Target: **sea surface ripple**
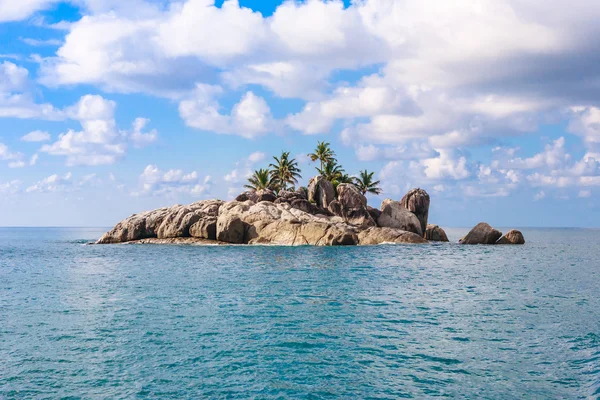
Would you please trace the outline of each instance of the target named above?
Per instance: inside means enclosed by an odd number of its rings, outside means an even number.
[[[120,398],[345,399],[449,398],[470,399],[587,399],[600,397],[600,244],[598,231],[569,229],[522,229],[529,242],[524,246],[396,245],[352,248],[122,245],[87,246],[83,243],[100,236],[102,229],[1,228],[0,237],[0,399],[27,398]],[[449,230],[450,237],[457,239],[465,230]]]

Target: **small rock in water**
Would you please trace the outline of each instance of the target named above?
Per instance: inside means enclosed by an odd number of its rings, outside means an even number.
[[[516,230],[511,230],[497,241],[496,244],[508,244],[521,245],[525,244],[525,240],[523,235],[520,231]]]
[[[461,244],[466,244],[470,245],[479,244],[495,244],[502,235],[501,232],[491,227],[489,224],[483,222],[478,224],[462,239],[460,241]]]
[[[448,238],[444,230],[440,227],[438,225],[428,224],[427,227],[426,231],[425,236],[426,239],[432,241],[445,242],[449,242]]]

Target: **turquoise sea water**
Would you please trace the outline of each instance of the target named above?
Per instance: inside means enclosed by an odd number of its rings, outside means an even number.
[[[344,248],[226,247],[145,246],[141,245],[85,246],[86,241],[98,238],[105,229],[0,229],[0,399],[65,398],[222,398],[379,399],[448,397],[470,399],[579,399],[600,397],[600,243],[598,230],[552,229],[522,229],[528,242],[525,246],[406,245]],[[457,239],[465,230],[449,230],[452,239]]]

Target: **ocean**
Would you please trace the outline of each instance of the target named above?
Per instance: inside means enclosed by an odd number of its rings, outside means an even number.
[[[528,244],[523,246],[397,245],[334,248],[286,247],[115,245],[85,245],[108,229],[70,228],[0,228],[0,399],[141,399],[150,398],[173,399],[381,399],[449,397],[463,399],[599,399],[600,395],[600,231],[579,229],[522,229]],[[467,229],[449,229],[449,235],[455,242]]]

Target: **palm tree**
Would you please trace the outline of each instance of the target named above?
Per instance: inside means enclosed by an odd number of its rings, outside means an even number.
[[[338,184],[345,183],[350,183],[354,184],[354,178],[349,175],[345,173],[344,173],[336,179],[336,181]]]
[[[320,169],[318,167],[317,170],[322,170],[324,168],[324,164],[335,161],[335,153],[330,147],[330,143],[322,141],[324,142],[319,142],[314,152],[308,155],[313,162],[319,160],[320,162]]]
[[[271,180],[278,190],[286,190],[288,184],[295,185],[301,177],[300,172],[302,171],[298,168],[298,164],[295,159],[289,159],[290,152],[282,152],[281,157],[273,157],[275,163],[270,163],[271,173],[270,171]]]
[[[336,160],[330,160],[326,162],[322,168],[316,168],[322,177],[329,181],[333,183],[339,179],[344,176],[344,170],[341,166],[337,164]]]
[[[244,185],[244,187],[255,191],[267,189],[271,189],[273,185],[270,175],[270,171],[267,169],[260,169],[254,171],[253,175],[248,179],[249,184]]]
[[[373,181],[374,172],[370,172],[370,173],[366,170],[360,172],[360,176],[354,179],[354,182],[357,187],[362,193],[364,195],[368,193],[374,194],[378,195],[382,193],[382,189],[379,187],[380,181]]]

